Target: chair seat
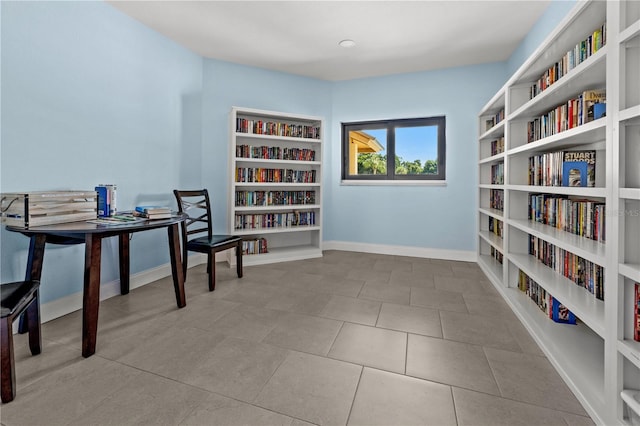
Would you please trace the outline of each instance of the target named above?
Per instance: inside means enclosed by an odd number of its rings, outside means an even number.
[[[0,313],[2,318],[8,317],[18,311],[32,300],[33,293],[39,288],[39,281],[19,281],[21,282],[16,282],[4,284],[0,287],[1,309]]]
[[[212,235],[210,238],[206,236],[201,237],[193,239],[188,241],[187,246],[190,249],[195,249],[205,247],[216,248],[228,245],[235,245],[242,239],[238,236],[222,235]]]

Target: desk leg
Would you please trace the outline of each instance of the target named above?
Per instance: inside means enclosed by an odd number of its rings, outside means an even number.
[[[25,276],[25,281],[34,280],[40,280],[41,276],[46,239],[45,235],[41,234],[30,237],[30,241],[26,271]],[[28,332],[28,327],[26,315],[22,314],[20,318],[19,323],[19,333],[22,334]],[[34,303],[39,304],[39,300],[37,298]]]
[[[129,293],[130,289],[130,262],[129,241],[130,233],[119,234],[119,263],[120,281],[121,295],[125,295]]]
[[[184,286],[184,276],[180,250],[180,241],[178,224],[175,224],[168,227],[169,250],[170,252],[171,265],[177,304],[178,308],[186,307],[186,300]]]
[[[102,238],[96,234],[86,234],[85,241],[85,263],[84,282],[83,305],[82,353],[83,357],[87,358],[95,353],[96,346],[100,292],[100,276],[101,254],[101,246]]]

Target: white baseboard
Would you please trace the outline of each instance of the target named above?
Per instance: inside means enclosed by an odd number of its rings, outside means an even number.
[[[323,250],[337,250],[363,252],[368,253],[414,257],[460,261],[477,262],[477,255],[475,251],[450,250],[444,249],[421,247],[359,243],[340,241],[323,241],[322,246]]]

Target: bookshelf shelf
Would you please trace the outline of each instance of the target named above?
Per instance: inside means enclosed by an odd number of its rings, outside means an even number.
[[[640,3],[632,1],[605,2],[589,0],[575,4],[574,8],[498,91],[478,114],[479,143],[478,264],[535,339],[596,424],[630,424],[623,411],[622,389],[640,390],[640,343],[633,340],[633,290],[640,281],[640,208],[640,79]],[[599,242],[528,219],[530,194],[546,194],[570,197],[575,200],[588,199],[605,205],[606,242]],[[533,186],[528,184],[529,157],[570,150],[596,150],[595,187]],[[603,117],[531,142],[530,122],[590,90],[606,89],[606,113]],[[593,294],[529,254],[531,237],[541,240],[567,252],[602,268],[604,301]],[[549,319],[517,284],[522,271],[579,318],[578,325],[559,324]],[[559,65],[575,47],[586,41],[586,46],[601,36],[604,27],[607,44],[597,49],[560,77]],[[495,163],[504,168],[504,184],[491,185],[486,173]],[[502,238],[496,237],[487,227],[488,216],[501,220],[503,228]],[[504,136],[504,151],[497,154],[489,148],[489,140]],[[491,209],[494,194],[493,190],[501,190],[500,199],[504,201],[504,211]],[[487,131],[487,121],[503,108],[505,118]],[[494,258],[495,252],[500,252],[502,263]],[[547,247],[539,244],[535,249],[543,251]],[[541,160],[557,161],[548,156]]]
[[[589,90],[595,87],[603,87],[605,83],[604,75],[605,71],[607,47],[605,46],[568,73],[567,75],[561,78],[547,89],[532,99],[510,114],[511,119],[516,120],[529,119],[542,114],[564,102],[574,96],[586,90]]]
[[[605,139],[606,125],[606,120],[599,119],[560,133],[529,143],[515,147],[509,150],[507,154],[509,156],[525,153],[531,153],[549,150],[559,150],[587,145],[599,142]]]
[[[539,262],[531,256],[522,254],[512,254],[509,258],[511,262],[535,281],[544,287],[547,292],[557,299],[571,311],[592,330],[601,337],[605,336],[604,317],[604,302],[595,298],[589,291],[579,286],[567,278],[563,277],[550,268]]]
[[[620,188],[619,192],[619,196],[621,199],[636,200],[640,200],[640,188]]]
[[[640,356],[638,355],[640,352],[640,342],[628,339],[618,341],[618,350],[621,354],[638,368],[640,368]]]
[[[321,242],[322,194],[322,151],[323,119],[317,117],[238,107],[233,107],[230,114],[230,171],[233,175],[229,187],[229,228],[231,234],[241,236],[246,240],[267,239],[267,253],[245,255],[247,265],[303,259],[322,256]],[[262,196],[263,192],[280,194],[301,191],[296,197],[303,197],[306,201],[308,192],[311,204],[292,204],[236,206],[236,197],[242,197],[254,191],[253,197]],[[254,228],[241,229],[240,221],[245,220],[257,221],[261,225]],[[272,221],[291,223],[306,223],[301,225],[268,227]],[[238,170],[246,171],[247,182],[237,182]],[[297,182],[286,182],[290,170],[290,178]],[[260,177],[260,179],[250,177],[249,173]],[[246,204],[243,198],[239,204]],[[277,170],[285,170],[284,175]]]
[[[604,340],[589,327],[580,323],[574,325],[554,323],[522,292],[515,288],[503,288],[498,290],[541,348],[549,360],[583,404],[592,407],[600,412],[605,409],[604,399]]]
[[[502,220],[504,219],[504,212],[500,210],[496,209],[488,208],[480,208],[480,213]]]
[[[542,193],[566,195],[582,197],[597,198],[602,198],[607,196],[606,188],[588,187],[569,187],[547,186],[516,185],[515,185],[506,184],[504,189],[515,191],[533,193]]]
[[[637,282],[640,282],[640,263],[621,263],[618,267],[619,273],[624,276],[628,278]]]
[[[479,235],[482,238],[490,244],[501,252],[503,252],[503,242],[502,238],[491,232],[487,231],[480,231]]]
[[[481,164],[489,164],[498,163],[504,161],[505,154],[504,153],[500,153],[483,159],[478,162]]]
[[[569,251],[594,263],[601,265],[606,264],[606,247],[603,243],[560,230],[547,225],[527,220],[517,219],[511,219],[510,224],[526,233],[533,235],[542,239],[561,248]]]

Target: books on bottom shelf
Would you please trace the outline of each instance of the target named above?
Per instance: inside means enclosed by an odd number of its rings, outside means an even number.
[[[133,212],[134,216],[141,217],[151,220],[158,219],[166,219],[171,218],[172,213],[170,208],[163,206],[137,206]]]
[[[266,238],[260,237],[259,238],[249,239],[243,239],[242,245],[243,255],[251,255],[268,253],[267,242]]]
[[[533,300],[538,306],[549,318],[558,323],[575,324],[577,319],[573,313],[550,294],[542,287],[522,271],[519,271],[518,282],[518,288]]]

